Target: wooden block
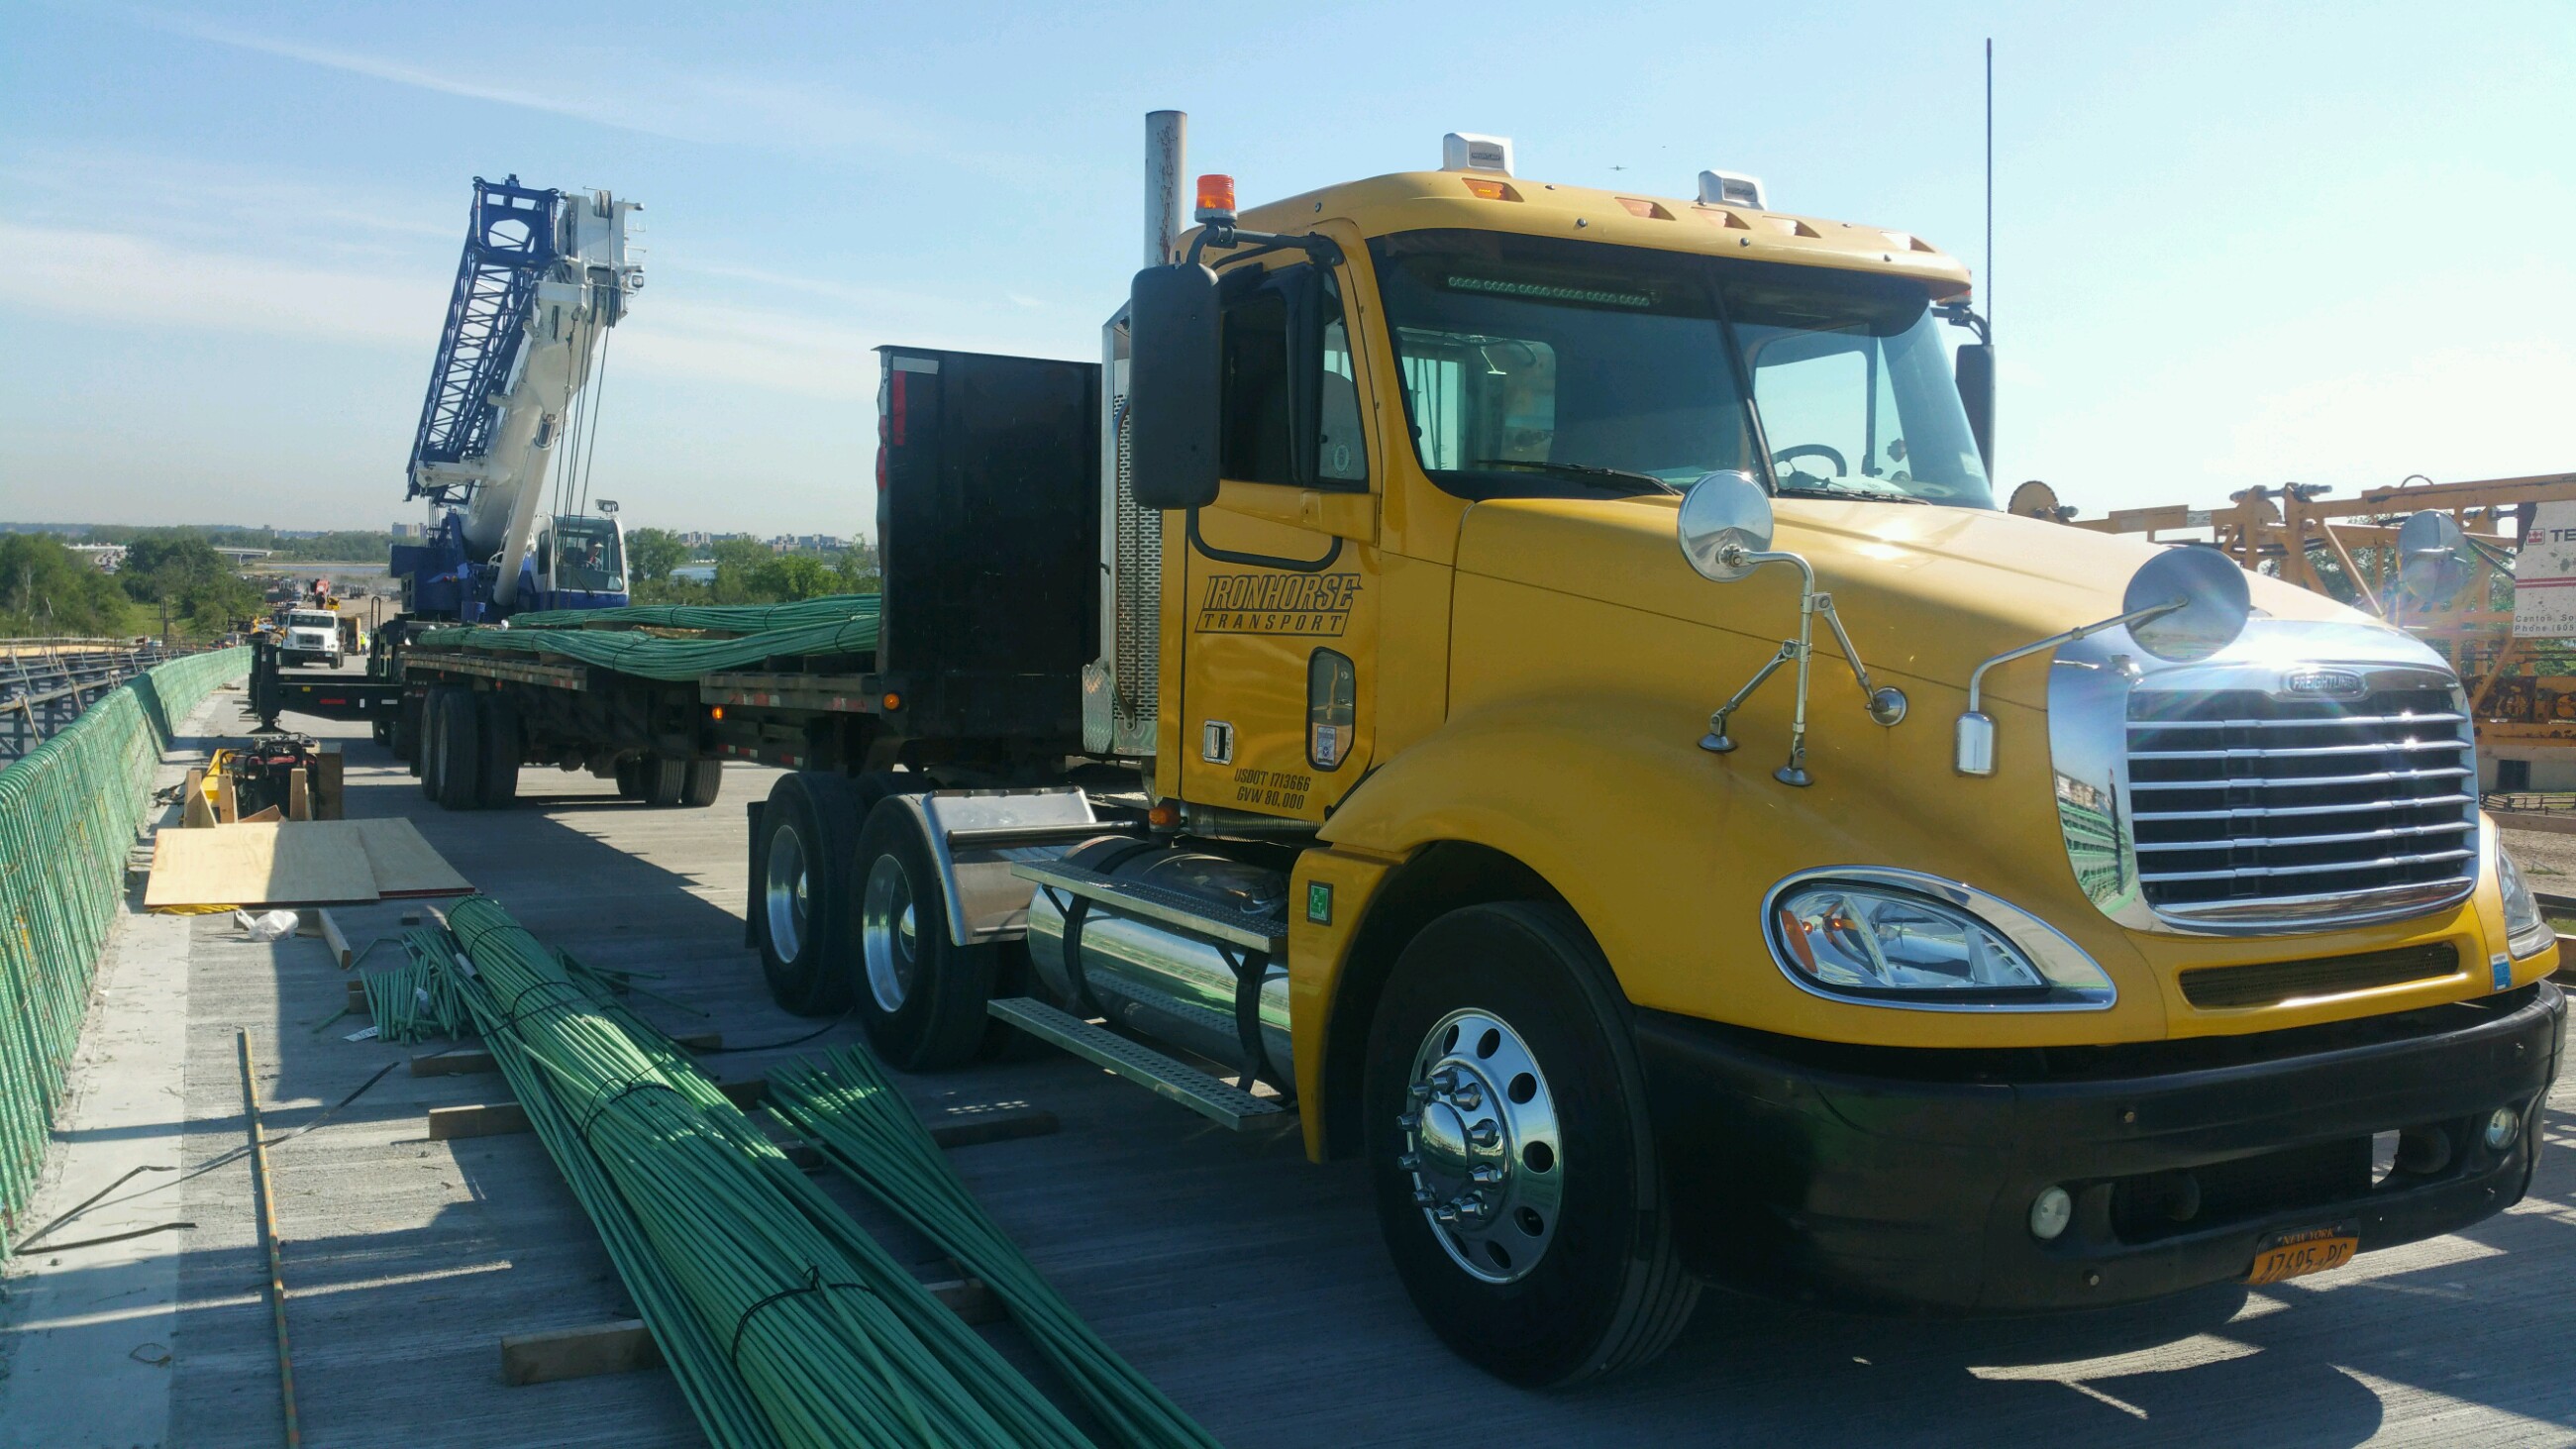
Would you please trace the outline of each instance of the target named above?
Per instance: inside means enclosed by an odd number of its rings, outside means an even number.
[[[931,1114],[926,1122],[933,1140],[946,1149],[1051,1134],[1058,1130],[1059,1122],[1051,1111],[1025,1105],[951,1108]]]
[[[247,816],[241,817],[239,823],[244,824],[276,823],[282,822],[286,817],[276,805],[270,805]]]
[[[469,1105],[431,1109],[427,1115],[427,1135],[430,1140],[450,1140],[472,1137],[513,1134],[533,1130],[523,1107],[514,1102]]]
[[[227,772],[218,776],[214,806],[216,823],[232,823],[238,820],[237,800],[234,782],[230,774]]]
[[[657,1346],[642,1320],[629,1320],[551,1332],[504,1336],[501,1340],[502,1376],[505,1385],[517,1386],[656,1367],[662,1362]]]
[[[212,826],[216,822],[212,803],[207,799],[204,789],[205,769],[201,766],[190,768],[183,786],[181,824],[182,828],[199,828]]]
[[[338,820],[343,818],[343,800],[344,758],[337,743],[324,743],[316,759],[317,776],[313,781],[313,819]]]
[[[926,1290],[970,1326],[1004,1321],[1008,1311],[998,1296],[980,1279],[968,1277],[924,1284]]]
[[[497,1061],[490,1052],[479,1047],[472,1047],[417,1054],[411,1058],[409,1072],[416,1077],[497,1072]]]
[[[350,979],[347,984],[349,1011],[362,1016],[370,1014],[362,979]]]
[[[317,912],[319,928],[324,942],[339,967],[346,970],[352,965],[354,954],[350,944],[338,923],[327,909]]]
[[[310,786],[306,769],[298,765],[289,771],[287,818],[300,821],[310,821],[314,819]]]

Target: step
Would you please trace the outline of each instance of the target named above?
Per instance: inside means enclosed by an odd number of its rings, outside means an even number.
[[[1206,898],[1142,882],[1111,876],[1057,860],[1014,864],[1014,875],[1113,906],[1123,914],[1154,920],[1280,957],[1286,949],[1287,925],[1284,903],[1277,912],[1236,911]]]
[[[989,1014],[1069,1051],[1232,1130],[1243,1131],[1292,1119],[1294,1115],[1276,1100],[1258,1097],[1132,1040],[1038,1000],[1024,997],[990,1000]]]

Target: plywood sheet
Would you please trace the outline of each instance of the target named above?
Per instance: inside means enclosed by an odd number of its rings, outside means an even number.
[[[247,907],[370,903],[380,898],[366,851],[350,849],[308,822],[236,823],[197,829],[162,830],[155,835],[154,863],[144,899],[147,909],[228,906]]]
[[[469,894],[474,888],[424,839],[410,821],[398,818],[316,822],[315,829],[353,833],[371,866],[378,894],[388,897],[407,897]]]

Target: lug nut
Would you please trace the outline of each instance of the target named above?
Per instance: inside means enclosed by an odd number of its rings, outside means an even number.
[[[1478,1186],[1491,1186],[1500,1184],[1504,1179],[1501,1169],[1491,1164],[1478,1164],[1471,1169],[1468,1175],[1470,1182]]]
[[[1419,1154],[1414,1152],[1408,1152],[1399,1156],[1395,1161],[1400,1170],[1408,1172],[1417,1171],[1421,1165],[1421,1159]]]
[[[1501,1139],[1499,1127],[1491,1118],[1478,1121],[1466,1134],[1469,1144],[1480,1149],[1489,1149],[1498,1145]]]
[[[1409,1111],[1400,1115],[1396,1120],[1399,1129],[1407,1133],[1412,1133],[1420,1126],[1421,1116],[1419,1112]]]
[[[1438,1200],[1437,1194],[1427,1187],[1416,1187],[1413,1193],[1413,1198],[1417,1206],[1427,1208],[1433,1206]]]

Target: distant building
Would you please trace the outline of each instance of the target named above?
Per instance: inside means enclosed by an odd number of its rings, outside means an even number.
[[[116,573],[124,563],[127,551],[125,546],[110,544],[75,544],[69,546],[72,552],[82,555],[103,572]]]

